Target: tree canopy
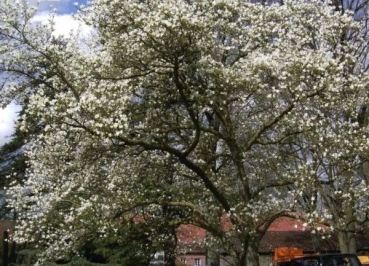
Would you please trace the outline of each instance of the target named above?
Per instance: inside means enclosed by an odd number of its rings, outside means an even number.
[[[335,7],[321,1],[285,1],[279,4],[263,5],[241,0],[193,1],[157,0],[151,1],[131,0],[123,1],[95,0],[92,5],[80,10],[80,19],[93,28],[93,36],[82,46],[77,37],[54,37],[51,26],[32,23],[32,10],[4,1],[0,11],[0,42],[8,44],[0,47],[2,75],[7,78],[1,93],[2,99],[28,101],[20,129],[26,131],[37,122],[40,132],[32,137],[26,149],[28,167],[25,182],[12,187],[8,194],[20,218],[16,237],[18,241],[36,241],[45,248],[44,258],[62,258],[78,252],[85,241],[97,232],[103,235],[116,229],[124,216],[150,217],[158,222],[151,224],[158,241],[165,245],[170,234],[161,234],[160,227],[190,223],[206,229],[212,244],[222,246],[240,266],[257,260],[257,245],[268,226],[276,217],[296,210],[299,202],[322,182],[330,180],[336,189],[343,184],[333,178],[337,172],[350,184],[357,183],[347,196],[358,202],[366,201],[368,184],[361,177],[360,166],[368,155],[368,130],[355,120],[358,106],[368,103],[368,77],[362,55],[367,44],[361,28],[350,12],[338,12]],[[325,219],[331,214],[317,216],[316,197],[307,201],[315,206],[309,218]],[[224,217],[233,225],[224,231]]]

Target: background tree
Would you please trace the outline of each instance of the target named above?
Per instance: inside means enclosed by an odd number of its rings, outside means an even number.
[[[356,237],[358,232],[363,230],[367,221],[367,209],[365,205],[367,201],[366,192],[367,181],[362,167],[367,164],[366,158],[360,145],[367,144],[358,144],[357,139],[362,131],[354,132],[358,125],[363,127],[366,115],[365,107],[367,99],[359,92],[356,96],[351,95],[352,105],[348,109],[346,104],[337,109],[325,110],[315,114],[315,119],[322,120],[326,127],[309,136],[300,139],[298,158],[301,162],[296,165],[311,165],[308,171],[317,173],[315,177],[311,179],[311,185],[305,188],[303,210],[310,214],[310,222],[314,221],[328,223],[338,236],[340,251],[345,252],[355,253],[357,249],[356,244]],[[352,60],[343,64],[348,71],[354,74],[360,71],[367,73],[368,67],[368,30],[367,26],[368,16],[368,1],[353,0],[351,1],[334,1],[330,3],[336,12],[352,14],[359,26],[355,29],[345,29],[340,34],[340,39],[336,47],[359,38],[366,40],[350,48],[357,56],[356,60]],[[341,62],[345,61],[345,52],[337,52],[333,55]],[[343,142],[351,143],[349,147],[345,148]],[[351,133],[346,133],[348,128],[352,128]]]

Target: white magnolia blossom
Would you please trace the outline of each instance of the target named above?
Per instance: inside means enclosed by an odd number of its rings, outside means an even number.
[[[37,121],[41,131],[28,145],[29,168],[26,182],[10,188],[11,204],[19,214],[16,241],[37,241],[45,249],[44,258],[59,258],[78,252],[81,242],[95,232],[103,234],[123,217],[137,215],[162,219],[162,206],[177,206],[187,211],[186,215],[174,218],[172,222],[195,224],[209,231],[209,241],[223,245],[241,266],[254,257],[250,251],[272,220],[282,214],[297,210],[302,197],[311,190],[318,191],[321,181],[333,181],[342,198],[362,204],[361,212],[367,213],[367,182],[354,186],[360,174],[359,168],[369,150],[367,130],[354,121],[357,106],[367,103],[368,77],[359,64],[360,26],[349,14],[342,14],[320,0],[306,1],[285,0],[283,5],[275,4],[267,6],[240,0],[192,1],[181,0],[125,1],[95,0],[92,6],[81,10],[80,19],[96,29],[97,35],[88,41],[88,49],[81,48],[77,38],[55,37],[47,26],[28,23],[33,13],[8,3],[0,8],[0,41],[8,46],[0,46],[1,71],[15,82],[1,90],[2,99],[27,100],[27,107],[21,127],[25,131]],[[322,195],[311,195],[309,205],[323,204]],[[322,218],[307,213],[307,223],[312,224]],[[353,38],[343,43],[341,36],[353,33]],[[225,216],[232,225],[224,231]],[[235,236],[238,240],[243,245],[234,245]],[[333,169],[329,177],[327,167]]]

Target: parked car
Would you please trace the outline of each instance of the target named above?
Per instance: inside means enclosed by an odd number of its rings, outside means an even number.
[[[340,254],[336,253],[338,254],[321,254],[317,255],[305,256],[300,258],[292,259],[290,265],[293,266],[362,266],[361,262],[355,254]]]

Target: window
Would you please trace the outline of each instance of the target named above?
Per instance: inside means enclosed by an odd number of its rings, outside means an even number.
[[[186,264],[186,258],[180,258],[181,263]]]
[[[201,264],[201,259],[197,258],[195,258],[195,266],[200,266]]]

